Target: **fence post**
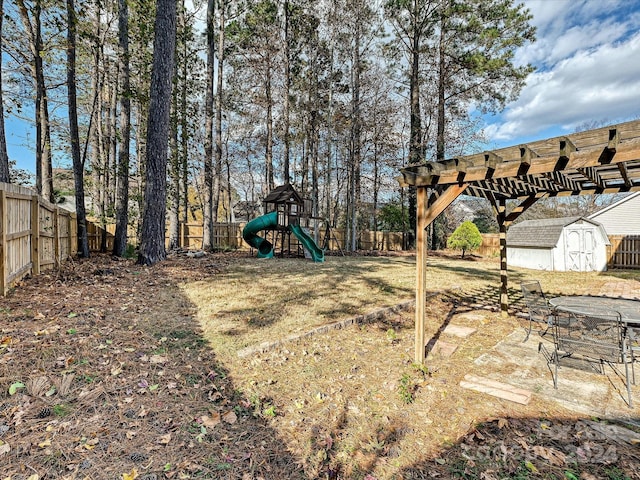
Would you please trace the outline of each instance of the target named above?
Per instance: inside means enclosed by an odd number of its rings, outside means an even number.
[[[78,249],[78,235],[77,214],[73,213],[69,213],[69,254],[72,258],[76,256]]]
[[[6,243],[7,239],[7,232],[8,224],[7,220],[8,216],[6,198],[6,194],[4,189],[0,189],[0,246],[0,295],[5,296],[7,292],[7,268],[8,260],[7,262],[8,251]]]
[[[39,199],[38,195],[33,195],[31,202],[31,251],[32,271],[33,275],[40,275],[40,253],[39,249],[40,237],[40,230]]]
[[[55,207],[53,210],[53,219],[54,239],[53,237],[54,245],[54,264],[55,268],[60,268],[60,257],[61,253],[60,248],[60,241],[59,234],[60,236],[59,221],[59,208]]]

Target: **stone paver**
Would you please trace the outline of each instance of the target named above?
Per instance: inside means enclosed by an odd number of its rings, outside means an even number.
[[[467,327],[458,325],[454,325],[450,324],[445,328],[444,333],[458,337],[462,338],[466,338],[468,337],[477,331],[475,328]]]
[[[553,366],[548,365],[544,355],[537,349],[541,342],[548,353],[554,351],[550,339],[531,336],[527,342],[522,342],[523,336],[522,329],[518,329],[476,359],[474,363],[477,369],[472,369],[471,373],[534,392],[536,396],[552,399],[570,410],[585,414],[606,417],[626,418],[637,417],[637,407],[631,410],[626,403],[626,393],[623,379],[608,366],[604,367],[604,374],[598,374],[561,365],[558,374],[558,389],[553,388]],[[639,398],[640,387],[632,384],[632,394],[635,399]]]
[[[633,299],[640,299],[640,287],[636,284],[627,281],[623,282],[611,281],[604,284],[597,294],[602,296],[617,297]]]
[[[438,354],[442,357],[446,358],[451,356],[457,350],[458,346],[454,344],[442,341],[443,340],[438,340],[431,351],[432,354]]]
[[[484,393],[520,404],[526,405],[531,401],[532,392],[528,390],[517,388],[511,385],[493,380],[485,377],[481,377],[467,374],[460,383],[461,387]]]

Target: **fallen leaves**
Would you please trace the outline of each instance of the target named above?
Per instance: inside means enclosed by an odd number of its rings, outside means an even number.
[[[10,452],[11,450],[11,448],[9,444],[1,441],[0,439],[0,457],[5,454]]]
[[[8,390],[9,395],[13,396],[14,395],[18,392],[18,390],[25,388],[25,384],[21,382],[15,382],[10,385],[10,386]]]
[[[219,424],[221,423],[221,415],[218,413],[214,413],[210,415],[212,416],[206,415],[204,415],[199,418],[201,424],[205,426],[207,428],[213,428]]]
[[[168,360],[166,356],[158,355],[157,354],[150,357],[149,358],[149,362],[153,364],[162,364],[167,363]]]
[[[237,419],[237,417],[236,413],[232,410],[231,410],[222,415],[222,420],[228,424],[232,424],[236,423]]]
[[[26,388],[28,393],[33,396],[39,397],[45,395],[49,391],[51,387],[51,383],[48,377],[44,376],[40,376],[35,378],[31,379],[26,382]]]
[[[566,455],[560,451],[556,449],[548,447],[542,446],[533,446],[532,450],[534,454],[547,460],[553,465],[560,466],[565,465],[566,461]]]
[[[38,447],[41,448],[45,448],[51,446],[51,440],[50,438],[46,438],[43,442],[38,443]]]
[[[63,397],[66,396],[71,392],[75,375],[74,373],[65,373],[61,378],[59,377],[53,380],[56,387],[59,395]]]
[[[138,477],[138,473],[136,469],[132,469],[130,473],[123,473],[122,476],[122,480],[134,480]]]
[[[198,321],[192,312],[193,306],[162,276],[165,265],[152,269],[133,267],[131,262],[98,257],[74,263],[79,273],[70,281],[53,276],[49,284],[37,279],[29,280],[39,287],[17,292],[5,300],[12,311],[6,329],[0,330],[0,377],[5,378],[0,395],[0,477],[27,478],[32,472],[20,470],[25,457],[41,477],[61,479],[108,478],[126,480],[143,480],[155,476],[168,479],[189,478],[300,478],[305,451],[289,454],[284,438],[266,426],[261,413],[272,403],[278,406],[279,416],[270,422],[281,425],[293,419],[287,404],[270,395],[273,389],[286,383],[280,375],[268,373],[258,404],[240,396],[249,394],[217,356],[206,347],[199,350],[194,340],[205,338],[194,328]],[[540,428],[540,421],[530,416],[527,424],[501,410],[491,428],[478,431],[470,445],[470,455],[476,455],[481,445],[502,457],[501,441],[506,448],[508,462],[515,451],[521,468],[532,477],[567,469],[553,464],[542,455],[560,461],[554,450],[567,455],[567,462],[577,458],[562,440],[569,438],[591,468],[605,464],[593,464],[597,447],[571,438],[576,430],[551,437],[559,431],[554,418],[545,417],[548,428]],[[292,436],[308,426],[315,410],[331,420],[317,440],[329,460],[342,461],[335,455],[348,437],[337,434],[344,425],[337,420],[345,406],[343,422],[358,422],[360,417],[382,415],[360,403],[348,401],[346,391],[342,399],[329,386],[318,386],[316,378],[309,380],[308,389],[297,389],[290,402],[291,410],[307,418],[291,426]],[[403,428],[391,437],[375,438],[379,451],[353,452],[354,462],[392,470],[402,437],[414,435]],[[439,478],[449,478],[453,449],[448,449],[428,468],[448,472]],[[103,287],[104,276],[94,279],[95,262],[102,262],[116,272]],[[491,461],[492,472],[481,472],[475,479],[510,478]],[[382,403],[394,387],[375,390],[372,381],[365,390]],[[305,366],[325,361],[312,346],[306,346]],[[365,368],[356,363],[360,370],[348,371],[351,383],[367,382]],[[26,384],[12,395],[6,394],[11,381]],[[36,415],[46,405],[53,413],[44,419]],[[288,365],[302,357],[287,352]],[[131,452],[143,454],[144,461],[134,461]],[[154,280],[153,295],[149,295],[148,279]],[[327,356],[337,354],[338,347],[332,344]],[[532,450],[536,444],[546,449],[536,453]],[[49,333],[37,336],[32,332],[45,330]],[[622,461],[624,452],[620,450],[617,457]],[[266,359],[260,368],[270,367]],[[377,453],[388,450],[388,457]],[[79,312],[74,319],[68,313]]]

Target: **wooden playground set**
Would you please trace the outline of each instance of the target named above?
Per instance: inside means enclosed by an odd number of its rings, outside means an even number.
[[[333,234],[328,220],[312,215],[312,200],[302,198],[291,184],[284,184],[272,190],[263,201],[265,214],[254,219],[247,223],[243,230],[243,238],[251,247],[256,249],[258,258],[271,258],[275,255],[282,257],[289,256],[303,256],[311,259],[315,262],[324,262],[325,253]],[[323,240],[319,243],[320,226],[324,222]],[[264,232],[261,237],[256,234],[260,231]]]

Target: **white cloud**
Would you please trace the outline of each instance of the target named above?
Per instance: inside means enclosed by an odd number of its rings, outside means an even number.
[[[533,22],[538,28],[538,42],[519,51],[519,60],[524,63],[529,62],[537,66],[539,70],[531,75],[518,100],[507,106],[500,119],[485,129],[486,136],[495,141],[504,141],[532,135],[555,127],[561,135],[588,121],[620,121],[637,117],[640,112],[640,24],[640,5],[636,2],[611,0],[607,2],[584,1],[537,0],[525,2],[535,16]]]

